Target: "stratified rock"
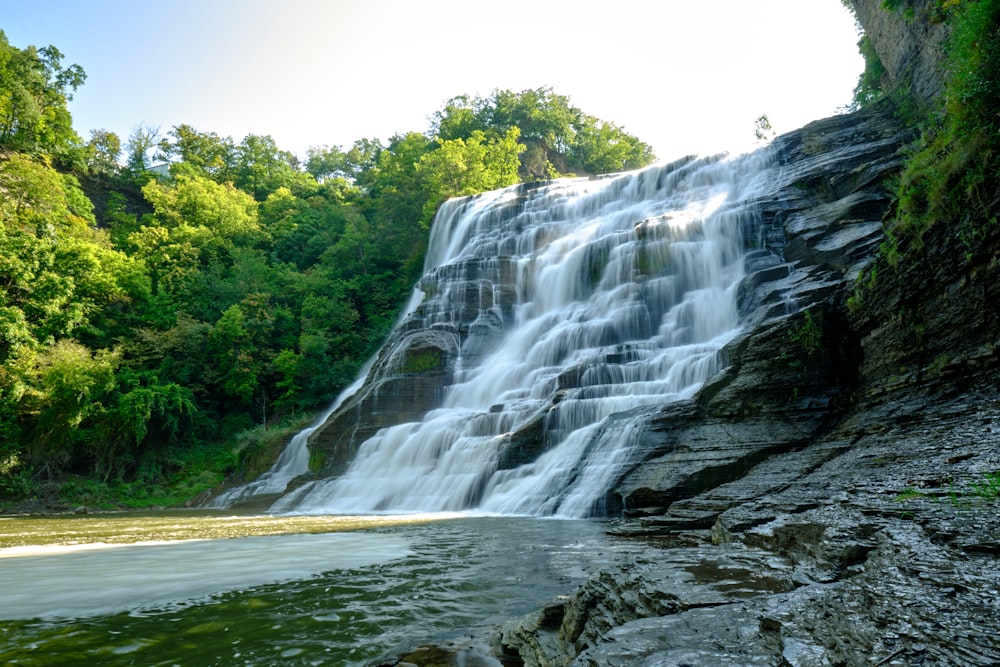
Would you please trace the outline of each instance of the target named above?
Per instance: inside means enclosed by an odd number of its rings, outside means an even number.
[[[623,478],[615,490],[623,507],[641,515],[645,508],[664,508],[745,476],[747,471],[769,458],[802,448],[822,434],[848,407],[858,380],[856,373],[862,346],[840,311],[851,280],[872,261],[872,250],[882,239],[880,220],[890,201],[884,183],[900,166],[900,149],[908,136],[895,131],[889,115],[867,112],[820,121],[782,138],[781,160],[789,165],[784,175],[787,184],[772,200],[761,202],[762,237],[768,239],[768,254],[752,254],[742,302],[748,329],[726,346],[727,369],[704,386],[692,404],[669,405],[652,421],[643,441],[649,458]],[[675,518],[691,527],[715,522],[714,510]]]
[[[936,0],[910,0],[904,3],[897,3],[897,9],[890,11],[885,0],[850,0],[858,19],[880,60],[888,79],[882,83],[885,90],[902,84],[914,99],[923,104],[932,104],[943,89],[946,26],[936,14],[942,4]]]

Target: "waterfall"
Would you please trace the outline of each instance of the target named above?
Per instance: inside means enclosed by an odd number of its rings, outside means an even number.
[[[635,172],[592,179],[567,179],[541,185],[519,186],[445,203],[435,219],[420,289],[423,300],[397,327],[395,348],[391,339],[382,353],[381,372],[398,372],[407,336],[440,336],[455,343],[438,345],[448,358],[450,376],[439,405],[420,419],[383,428],[359,445],[350,466],[341,475],[308,483],[276,501],[270,511],[301,513],[427,512],[469,510],[510,514],[586,516],[601,512],[606,494],[635,460],[648,418],[668,402],[690,398],[721,365],[719,351],[739,330],[737,295],[747,243],[758,223],[756,203],[773,185],[770,150],[737,157],[689,158]]]

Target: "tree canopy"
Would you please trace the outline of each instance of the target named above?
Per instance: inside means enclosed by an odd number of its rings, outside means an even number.
[[[550,89],[499,91],[484,99],[460,96],[446,102],[427,131],[397,134],[386,143],[365,137],[348,148],[321,146],[310,149],[302,161],[265,134],[250,134],[239,141],[181,123],[166,131],[139,124],[125,141],[106,129],[93,130],[85,143],[74,131],[66,104],[86,77],[79,65],[65,66],[56,47],[17,49],[0,33],[0,498],[28,494],[40,480],[82,475],[95,483],[139,488],[197,474],[217,445],[330,401],[352,379],[389,330],[420,274],[432,217],[442,201],[572,170],[583,173],[639,167],[653,160],[650,148],[613,124],[585,115]],[[230,470],[237,460],[224,453],[214,470]],[[168,161],[168,174],[152,173],[151,163]]]

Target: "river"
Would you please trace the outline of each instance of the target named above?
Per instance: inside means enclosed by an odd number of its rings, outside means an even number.
[[[594,521],[451,515],[343,517],[321,516],[240,516],[191,511],[152,515],[118,514],[40,518],[0,517],[0,663],[14,665],[360,665],[428,641],[482,634],[482,629],[534,609],[555,596],[569,592],[628,545],[607,538],[604,523]]]

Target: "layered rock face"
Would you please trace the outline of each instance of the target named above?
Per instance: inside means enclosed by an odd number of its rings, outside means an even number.
[[[901,3],[897,10],[887,11],[885,0],[850,0],[858,20],[872,44],[884,68],[887,80],[882,85],[887,90],[899,85],[905,86],[912,97],[921,104],[932,104],[942,91],[944,78],[944,45],[948,27],[936,16],[936,7],[941,4],[939,0],[913,0]]]
[[[692,402],[667,407],[653,422],[645,442],[651,457],[622,480],[614,491],[628,515],[664,514],[658,522],[681,526],[710,527],[729,500],[716,507],[709,501],[678,503],[742,476],[756,464],[806,445],[826,430],[846,411],[858,382],[858,364],[862,355],[861,340],[846,321],[842,306],[846,292],[862,269],[868,266],[881,239],[881,218],[890,201],[883,181],[898,169],[904,136],[896,130],[889,113],[866,112],[819,121],[780,139],[782,159],[787,163],[786,184],[771,200],[762,202],[762,250],[747,257],[749,272],[742,286],[741,304],[748,327],[726,349],[727,369],[707,383]]]

